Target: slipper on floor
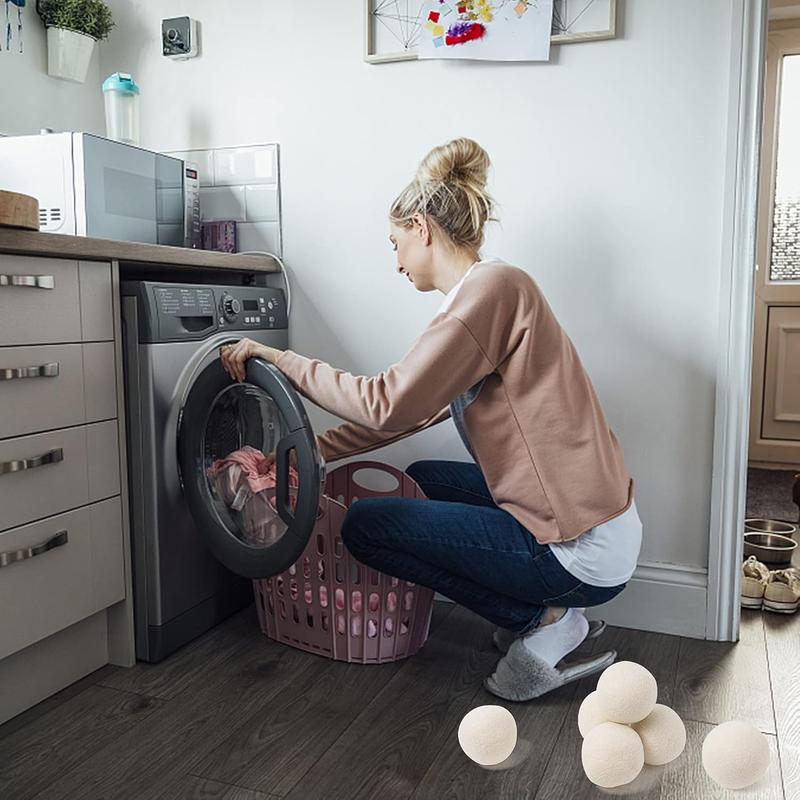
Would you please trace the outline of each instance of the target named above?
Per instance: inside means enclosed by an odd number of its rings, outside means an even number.
[[[558,668],[552,667],[529,650],[521,640],[515,640],[509,648],[508,652],[498,663],[494,673],[485,679],[484,687],[493,694],[504,699],[519,702],[531,700],[569,683],[602,671],[615,662],[617,655],[615,651],[608,651],[571,662],[561,662]]]
[[[520,635],[503,628],[498,627],[493,634],[493,641],[498,650],[505,654],[508,650],[511,643]],[[599,620],[589,621],[589,631],[584,640],[594,639],[603,633],[606,628],[606,621]]]

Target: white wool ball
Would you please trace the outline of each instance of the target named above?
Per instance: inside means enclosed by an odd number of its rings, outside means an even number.
[[[644,749],[641,739],[635,731],[626,725],[613,722],[604,722],[591,729],[584,739],[581,754],[584,771],[591,782],[602,788],[613,788],[629,783],[637,778],[644,765]]]
[[[643,720],[653,709],[656,703],[658,690],[655,678],[645,667],[631,661],[622,661],[611,665],[601,675],[597,683],[598,703],[608,720],[625,724],[631,724]]]
[[[517,726],[513,715],[506,708],[496,705],[484,705],[471,710],[464,717],[459,725],[458,734],[459,744],[467,756],[477,763],[486,766],[498,764],[506,760],[514,750],[517,740]]]
[[[719,725],[710,731],[703,742],[702,753],[702,763],[709,776],[723,788],[740,789],[751,785],[761,778],[767,771],[770,759],[770,752],[767,738],[753,725],[740,721],[729,721]]]
[[[593,690],[584,700],[579,708],[578,717],[578,725],[581,736],[585,738],[589,731],[601,723],[609,721],[600,705],[598,701],[598,693]]]
[[[683,752],[686,742],[686,730],[683,722],[679,716],[673,709],[661,704],[656,704],[652,712],[644,719],[631,726],[638,733],[643,743],[645,763],[649,765],[664,765],[674,760]]]

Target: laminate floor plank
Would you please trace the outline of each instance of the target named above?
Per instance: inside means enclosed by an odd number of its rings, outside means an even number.
[[[280,697],[255,711],[217,749],[190,765],[190,773],[243,787],[285,795],[305,775],[360,713],[370,698],[375,697],[407,662],[403,661],[381,665],[346,664],[315,657],[314,666],[304,672],[302,677],[293,682]],[[434,606],[431,624],[431,637],[426,647],[440,634],[441,627],[455,607],[452,603],[436,602]]]
[[[461,607],[455,607],[437,633],[414,658],[406,662],[378,696],[365,698],[362,712],[288,796],[289,800],[359,800],[367,798],[399,800],[410,796],[443,745],[452,738],[481,681],[499,657],[491,643],[492,626]]]
[[[39,718],[49,713],[58,706],[66,702],[73,697],[81,693],[86,689],[100,682],[122,668],[111,665],[106,665],[89,674],[0,725],[0,741],[35,722]]]
[[[101,685],[163,699],[169,699],[195,683],[202,684],[205,675],[227,660],[232,648],[240,648],[244,638],[256,644],[265,638],[259,629],[255,607],[251,604],[208,632],[189,643],[159,663],[153,664],[139,661],[131,668],[118,670],[101,680]]]
[[[85,761],[99,747],[106,745],[152,714],[163,702],[156,699],[93,685],[58,705],[3,740],[0,750],[0,797],[16,800],[28,800],[49,787],[56,780]]]
[[[242,723],[220,744],[204,756],[189,763],[188,768],[193,774],[252,789],[286,795],[328,750],[333,743],[360,713],[370,698],[378,694],[403,666],[403,661],[381,665],[348,664],[327,661],[317,657],[315,663],[287,685],[283,692],[247,715]]]
[[[200,762],[240,728],[243,720],[280,703],[280,699],[296,683],[306,684],[305,671],[322,681],[327,673],[347,666],[273,642],[261,633],[252,606],[201,637],[160,664],[139,664],[129,671],[137,673],[122,684],[139,691],[150,688],[169,698],[146,720],[128,731],[124,736],[92,754],[77,768],[60,778],[38,800],[113,800],[142,800],[160,797],[170,798],[170,786],[182,776],[191,772],[189,765]],[[448,616],[452,608],[451,604],[435,604],[432,631]],[[354,664],[353,673],[360,667],[365,677],[371,668]]]
[[[786,800],[800,800],[800,612],[788,616],[764,612],[764,625],[779,748]]]
[[[279,796],[256,791],[188,774],[176,779],[169,787],[169,797],[173,800],[279,800]]]
[[[674,710],[684,719],[717,724],[732,719],[740,719],[751,722],[764,732],[774,734],[776,730],[767,660],[762,611],[742,610],[739,643],[712,642],[692,639],[682,639],[680,653]]]
[[[166,702],[147,719],[89,758],[48,789],[45,800],[143,800],[162,796],[165,789],[179,776],[188,772],[188,765],[217,747],[256,709],[279,697],[295,680],[302,680],[303,671],[316,665],[318,657],[275,644],[261,636],[256,644],[245,636],[237,647],[229,649],[226,659],[216,663],[215,668]]]

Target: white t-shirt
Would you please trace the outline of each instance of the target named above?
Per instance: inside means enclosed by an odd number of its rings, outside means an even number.
[[[488,261],[494,261],[498,259],[485,259],[474,263],[468,268],[464,274],[445,296],[439,308],[437,313],[442,313],[447,310],[461,286],[466,278],[477,264],[484,263]]]
[[[634,499],[630,507],[621,515],[586,532],[576,539],[566,542],[553,543],[549,545],[560,564],[572,575],[588,585],[607,587],[615,586],[627,582],[631,577],[636,567],[642,540],[642,526]],[[477,263],[501,260],[496,258],[486,258],[471,266],[445,296],[437,313],[441,313],[447,310],[465,279]],[[471,451],[466,434],[456,420],[456,414],[452,414],[463,443]],[[476,385],[466,404],[472,400],[481,387]]]
[[[620,515],[587,531],[576,539],[549,544],[551,550],[565,570],[586,584],[603,587],[611,587],[627,582],[631,577],[636,567],[642,540],[642,526],[634,499],[630,507]]]

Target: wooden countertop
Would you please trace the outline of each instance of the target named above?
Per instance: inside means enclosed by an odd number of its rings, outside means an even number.
[[[147,265],[163,265],[171,268],[186,269],[234,270],[240,272],[277,272],[281,269],[275,260],[265,256],[239,255],[194,249],[56,234],[0,227],[0,253],[49,257],[59,257],[83,260],[114,261],[125,263]]]

